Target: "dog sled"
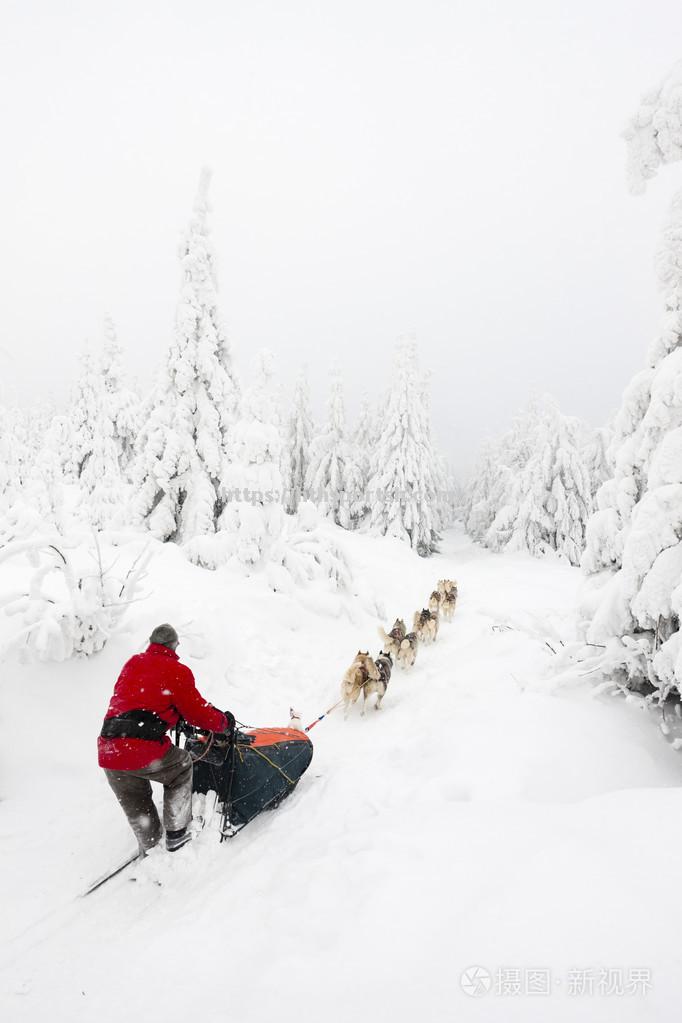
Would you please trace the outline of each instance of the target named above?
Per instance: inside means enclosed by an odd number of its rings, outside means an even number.
[[[193,792],[201,794],[215,791],[218,804],[222,806],[220,830],[221,841],[234,836],[263,811],[276,808],[293,790],[312,761],[313,745],[305,733],[293,728],[257,728],[244,731],[236,730],[231,736],[216,736],[185,725],[185,747],[194,759]]]
[[[193,758],[193,793],[203,794],[215,792],[217,806],[221,806],[220,841],[234,836],[263,811],[275,808],[291,793],[312,761],[313,748],[307,734],[294,728],[265,728],[236,731],[232,735],[218,736],[181,722],[176,731],[176,743],[180,744],[182,734],[185,738],[185,747]],[[136,850],[117,866],[94,881],[81,895],[89,896],[140,859],[140,852]]]

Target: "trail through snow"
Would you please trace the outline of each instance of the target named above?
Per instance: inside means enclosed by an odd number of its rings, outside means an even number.
[[[585,679],[559,686],[552,681],[554,650],[569,637],[580,573],[561,563],[482,551],[454,531],[437,557],[421,561],[396,541],[343,535],[360,589],[356,599],[335,602],[321,594],[303,600],[270,592],[261,578],[243,580],[194,568],[173,547],[159,547],[152,566],[153,593],[128,636],[118,636],[91,662],[3,669],[1,777],[0,904],[4,910],[0,1010],[8,1021],[119,1021],[124,1018],[280,1021],[524,1020],[674,1020],[681,990],[677,927],[682,901],[676,881],[682,822],[682,761],[636,706],[596,694]],[[410,620],[443,575],[459,579],[460,601],[453,623],[442,623],[438,644],[422,648],[412,672],[395,671],[382,710],[332,714],[313,730],[314,762],[292,797],[223,846],[211,825],[176,856],[156,855],[84,900],[74,896],[131,848],[128,829],[96,763],[94,742],[117,670],[157,620],[175,620],[186,638],[178,653],[190,664],[205,695],[250,724],[285,724],[291,703],[310,721],[336,700],[341,674],[359,648],[378,652],[376,605],[389,628],[397,614]],[[551,970],[552,996],[517,996],[494,991],[496,969]],[[600,969],[649,968],[653,988],[646,994],[601,995],[595,986]],[[461,971],[476,964],[491,972],[492,989],[478,999],[460,987]],[[593,970],[595,993],[569,994],[570,970]]]

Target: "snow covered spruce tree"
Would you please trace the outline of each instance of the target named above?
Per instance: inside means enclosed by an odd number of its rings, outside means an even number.
[[[362,397],[357,425],[353,435],[353,446],[358,467],[366,487],[369,481],[371,452],[376,440],[379,422],[375,408],[368,395]]]
[[[517,511],[516,482],[531,454],[538,421],[537,403],[533,400],[528,407],[513,418],[511,428],[497,441],[488,441],[484,444],[479,462],[469,487],[465,511],[465,527],[471,537],[494,550],[500,550],[509,542]]]
[[[335,367],[332,371],[328,418],[326,423],[313,438],[310,450],[310,460],[306,477],[306,489],[310,498],[317,506],[322,514],[331,518],[339,525],[347,529],[353,526],[353,503],[358,486],[356,469],[351,464],[351,448],[346,438],[345,415],[342,378]]]
[[[185,539],[214,532],[225,505],[224,480],[229,429],[234,421],[239,392],[233,372],[230,347],[219,317],[214,259],[207,226],[209,171],[203,170],[190,224],[181,248],[182,283],[176,318],[174,341],[170,347],[163,375],[156,389],[149,418],[141,430],[137,442],[138,453],[131,474],[137,490],[132,509],[133,518],[160,539]]]
[[[464,524],[467,532],[474,540],[482,541],[491,525],[498,510],[497,502],[493,500],[493,490],[498,473],[498,460],[497,445],[489,440],[483,444],[475,467],[467,487],[464,511]]]
[[[92,395],[96,411],[96,421],[89,444],[90,449],[81,471],[79,482],[81,494],[77,514],[95,529],[101,530],[111,526],[120,515],[125,493],[120,461],[121,449],[116,436],[116,430],[112,415],[112,409],[106,389],[106,381],[103,375],[95,377]]]
[[[438,536],[438,519],[434,459],[423,401],[423,386],[418,367],[415,342],[401,342],[396,349],[396,359],[390,391],[386,400],[382,424],[370,460],[369,498],[372,509],[371,528],[377,532],[404,538],[422,557],[434,553]]]
[[[80,368],[71,405],[70,422],[71,447],[69,460],[66,464],[66,476],[73,480],[79,480],[92,453],[94,436],[98,426],[98,418],[102,411],[101,374],[89,348],[85,348],[80,358]]]
[[[612,435],[612,429],[608,426],[588,431],[583,442],[583,458],[590,481],[593,499],[602,485],[611,477],[613,469],[609,454]]]
[[[562,415],[553,399],[547,397],[533,400],[525,412],[516,417],[511,428],[497,444],[488,446],[480,472],[480,478],[474,482],[469,498],[466,525],[472,535],[490,549],[500,551],[507,547],[527,550],[536,557],[555,549],[573,564],[578,564],[583,550],[586,524],[592,505],[589,475],[584,461],[582,440],[585,427],[579,421]]]
[[[66,478],[77,482],[80,492],[76,514],[96,529],[105,528],[111,524],[125,497],[120,465],[121,450],[116,440],[113,417],[115,405],[107,389],[104,369],[108,356],[101,362],[86,349],[81,358],[81,368],[65,438],[70,440],[70,458],[65,467]],[[33,483],[35,489],[43,478],[47,487],[54,487],[59,455],[54,449],[59,436],[65,432],[60,418],[53,417],[51,431],[44,430],[41,446],[47,445],[33,461]]]
[[[198,536],[184,546],[189,559],[204,567],[214,569],[227,564],[247,572],[263,569],[272,591],[301,593],[308,585],[322,583],[334,592],[350,587],[350,571],[343,553],[321,527],[319,512],[309,500],[300,500],[296,512],[286,516],[283,503],[281,412],[281,398],[272,355],[265,350],[257,358],[249,387],[244,391],[241,416],[230,433],[229,464],[225,480],[228,500],[215,535]]]
[[[122,348],[112,319],[107,315],[104,328],[105,334],[101,365],[107,414],[112,426],[112,438],[118,453],[118,457],[121,470],[125,471],[132,460],[138,432],[141,424],[139,398],[132,389],[127,386],[122,369]]]
[[[562,415],[553,400],[546,398],[539,403],[537,430],[532,453],[514,484],[512,500],[513,522],[509,544],[514,548],[527,550],[536,557],[552,549],[563,555],[574,565],[578,565],[584,548],[586,524],[592,508],[590,481],[582,456],[580,441],[581,424],[576,420]]]
[[[656,264],[665,306],[662,329],[649,348],[647,367],[635,377],[626,390],[615,423],[610,451],[615,466],[612,478],[603,484],[597,496],[598,509],[589,525],[584,567],[590,573],[610,570],[592,605],[588,608],[587,641],[606,646],[603,664],[609,675],[624,686],[666,697],[669,691],[682,692],[682,642],[679,628],[682,602],[682,192],[673,199],[669,223],[665,229]],[[624,133],[628,147],[628,172],[631,190],[640,193],[662,165],[682,160],[682,64],[678,65],[658,89],[648,94]]]
[[[454,519],[454,500],[455,484],[449,465],[445,457],[437,450],[432,434],[430,377],[430,373],[423,375],[421,383],[421,406],[423,422],[423,433],[426,438],[428,450],[432,452],[432,468],[436,499],[434,505],[434,521],[437,534],[451,525]]]
[[[254,566],[261,560],[272,538],[281,532],[283,521],[283,480],[281,470],[281,395],[275,371],[274,357],[270,351],[264,349],[256,357],[251,384],[244,392],[240,418],[232,430],[230,442],[230,461],[225,478],[228,502],[220,520],[220,530],[228,534],[229,548],[243,565]]]
[[[463,494],[453,474],[449,463],[443,454],[436,452],[435,457],[435,471],[438,521],[440,530],[450,528],[461,513],[463,501]]]
[[[33,409],[31,418],[34,425],[31,431],[30,452],[26,462],[21,496],[13,510],[13,534],[16,538],[29,535],[37,528],[44,529],[47,524],[62,529],[64,521],[64,481],[63,454],[67,449],[70,433],[68,429],[68,417],[54,414],[50,409]]]
[[[25,476],[25,469],[29,454],[28,430],[24,415],[20,410],[0,406],[0,509],[7,508],[16,500],[21,491]]]
[[[291,515],[297,511],[300,502],[306,499],[306,476],[309,464],[310,448],[313,431],[313,422],[310,407],[309,387],[306,372],[302,371],[297,378],[294,388],[292,408],[289,418],[285,453],[286,493],[286,508]]]

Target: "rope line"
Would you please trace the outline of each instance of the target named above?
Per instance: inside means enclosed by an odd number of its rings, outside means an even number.
[[[292,780],[280,766],[275,763],[257,747],[245,744],[241,748],[247,749],[261,757],[263,759],[279,772],[286,780],[290,785],[295,786],[297,781]],[[237,750],[239,750],[240,744],[237,744]]]
[[[209,733],[209,738],[207,742],[206,747],[202,754],[198,757],[193,757],[190,751],[190,756],[192,759],[193,764],[199,763],[201,761],[207,756],[213,744],[215,738],[215,734],[212,730]]]

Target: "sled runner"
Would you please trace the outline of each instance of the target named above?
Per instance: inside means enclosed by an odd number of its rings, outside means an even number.
[[[187,739],[185,746],[194,758],[193,791],[199,793],[215,791],[223,808],[221,827],[221,840],[233,836],[264,810],[274,808],[290,794],[311,762],[313,750],[312,744],[306,734],[293,728],[260,728],[246,731],[235,731],[233,739],[211,737],[194,730]]]
[[[140,860],[142,856],[138,850],[134,853],[131,853],[127,858],[115,867],[99,877],[82,893],[82,897],[89,895],[120,874],[128,867]]]

